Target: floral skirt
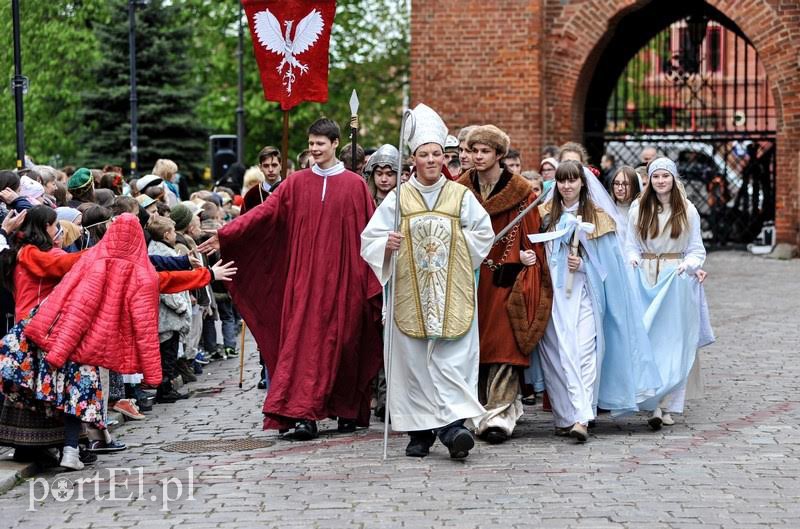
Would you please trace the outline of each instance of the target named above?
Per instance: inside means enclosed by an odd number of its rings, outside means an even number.
[[[62,368],[52,367],[45,359],[45,352],[26,339],[24,329],[28,320],[23,320],[14,326],[8,334],[0,340],[0,390],[9,405],[52,416],[60,412],[78,417],[82,421],[104,430],[103,396],[98,367],[66,361]]]

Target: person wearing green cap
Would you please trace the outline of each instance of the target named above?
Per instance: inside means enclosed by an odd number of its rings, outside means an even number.
[[[76,209],[83,203],[94,202],[94,179],[90,170],[82,167],[76,170],[68,180],[68,191],[72,195],[72,199],[68,202],[68,206]]]

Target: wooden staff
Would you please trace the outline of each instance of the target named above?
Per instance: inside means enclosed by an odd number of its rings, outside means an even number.
[[[577,223],[573,237],[570,250],[570,255],[574,256],[577,255],[579,242],[579,236],[580,226],[582,222],[582,216],[578,214],[577,219]],[[568,275],[565,289],[566,293],[566,297],[569,298],[572,292],[574,279],[574,272],[570,271]]]
[[[245,346],[245,337],[246,325],[244,319],[241,322],[241,334],[240,360],[240,365],[239,388],[241,389],[243,386],[244,366]]]

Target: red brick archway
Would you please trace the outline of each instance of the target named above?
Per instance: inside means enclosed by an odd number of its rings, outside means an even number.
[[[482,1],[414,0],[412,4],[411,93],[413,102],[423,101],[438,109],[453,130],[471,123],[492,122],[507,130],[527,160],[537,160],[542,145],[582,138],[584,105],[587,88],[596,72],[597,59],[609,41],[620,19],[652,3],[672,0],[511,0],[489,4]],[[777,115],[777,173],[776,226],[779,241],[798,243],[800,171],[800,10],[800,4],[779,3],[769,0],[708,0],[708,4],[730,19],[754,45],[769,77]]]

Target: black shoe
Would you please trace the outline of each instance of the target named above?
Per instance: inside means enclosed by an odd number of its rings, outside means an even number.
[[[257,384],[257,388],[260,389],[266,389],[266,381],[262,379]]]
[[[91,453],[107,453],[121,451],[125,450],[128,447],[123,443],[113,440],[109,443],[99,440],[94,440],[90,442],[87,451]]]
[[[429,455],[431,446],[434,444],[436,438],[434,433],[431,431],[425,431],[421,432],[417,432],[409,433],[410,437],[410,440],[405,452],[406,456],[411,457],[417,457],[421,458]]]
[[[355,420],[339,418],[338,423],[337,431],[340,433],[352,433],[356,431],[356,422]]]
[[[537,399],[535,393],[534,395],[526,396],[521,399],[521,403],[524,405],[532,406],[536,404]]]
[[[379,419],[380,421],[385,423],[385,420],[386,410],[384,406],[380,406],[375,409],[374,413],[375,417]]]
[[[203,364],[201,364],[196,361],[194,361],[192,365],[192,367],[194,375],[202,375],[203,373]]]
[[[144,401],[140,402],[141,401],[136,400],[136,406],[139,410],[141,412],[147,412],[152,411],[153,407],[149,400]]]
[[[37,447],[17,447],[14,449],[13,460],[17,462],[29,463],[34,462],[45,468],[58,467],[61,458],[57,448],[49,449]]]
[[[185,384],[192,382],[196,382],[197,378],[194,374],[194,369],[190,366],[188,362],[183,359],[180,359],[177,364],[177,370],[182,379]]]
[[[297,423],[293,436],[295,440],[304,441],[308,441],[318,437],[318,430],[316,421],[306,420],[302,420]]]
[[[227,358],[221,345],[217,345],[217,346],[212,353],[211,353],[209,358],[214,361],[227,359]]]
[[[169,392],[157,395],[156,400],[157,403],[173,403],[179,400],[188,399],[189,395],[187,394],[179,393],[173,389]]]
[[[450,458],[455,459],[464,459],[469,455],[469,451],[473,448],[475,443],[472,435],[466,428],[462,427],[455,427],[455,431],[447,437],[449,442],[445,443],[449,451]]]
[[[224,347],[224,353],[227,358],[237,357],[238,355],[238,351],[233,347]]]
[[[490,427],[484,432],[483,437],[488,443],[493,444],[501,444],[509,439],[509,435],[505,431],[498,427]]]
[[[81,447],[79,447],[79,458],[81,462],[85,464],[89,464],[93,463],[97,461],[97,455],[96,455]]]

